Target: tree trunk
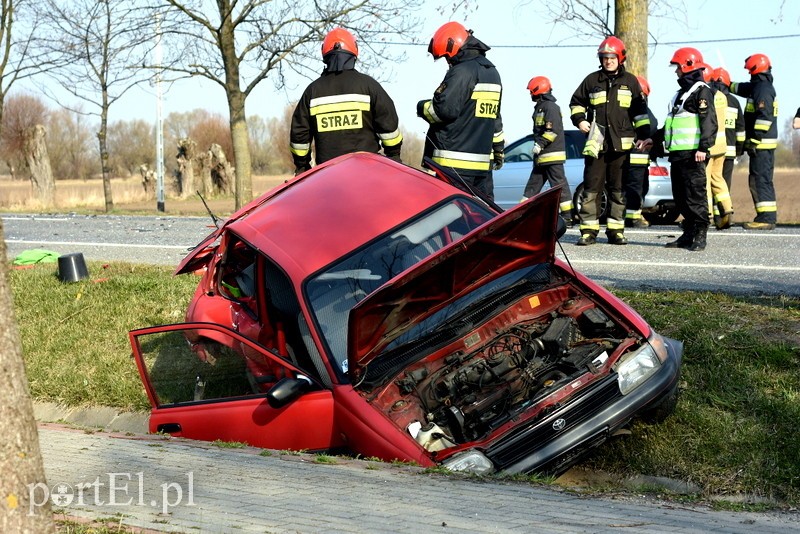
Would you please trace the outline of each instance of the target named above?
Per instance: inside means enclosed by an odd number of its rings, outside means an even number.
[[[178,141],[177,165],[178,164],[177,184],[181,199],[185,199],[194,194],[196,189],[194,172],[196,153],[196,145],[195,141],[189,138],[183,138]]]
[[[31,180],[36,196],[45,207],[52,207],[55,202],[55,185],[46,144],[46,131],[43,125],[38,125],[29,128],[25,131],[24,148],[25,155],[31,174]]]
[[[233,179],[234,170],[228,161],[224,152],[221,146],[215,143],[209,148],[210,158],[211,178],[216,191],[220,192],[225,195],[230,194],[233,190]]]
[[[32,402],[30,397],[8,279],[6,248],[2,223],[0,219],[0,311],[0,367],[0,433],[3,437],[3,445],[0,451],[0,532],[8,533],[17,532],[55,533],[49,498],[44,499],[45,478]],[[31,488],[43,488],[37,492],[32,492]],[[35,500],[30,500],[33,493]]]
[[[105,203],[105,211],[109,212],[113,210],[113,203],[111,183],[111,172],[109,166],[109,156],[107,144],[108,120],[108,92],[104,89],[102,95],[102,102],[100,119],[100,129],[97,134],[99,145],[103,186]]]
[[[211,176],[211,154],[208,150],[198,154],[195,159],[200,170],[200,177],[202,193],[209,196],[212,196],[216,193]]]
[[[626,70],[634,74],[647,78],[648,49],[647,45],[648,39],[648,0],[615,0],[615,35],[625,43],[627,52]]]
[[[155,174],[154,170],[150,169],[148,164],[141,164],[139,167],[139,172],[142,179],[142,185],[146,195],[148,199],[155,199],[155,189],[156,183]]]

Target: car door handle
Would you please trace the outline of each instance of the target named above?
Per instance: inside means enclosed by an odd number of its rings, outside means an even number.
[[[174,434],[181,432],[182,429],[180,423],[165,423],[163,424],[159,424],[157,428],[157,432],[162,433]]]

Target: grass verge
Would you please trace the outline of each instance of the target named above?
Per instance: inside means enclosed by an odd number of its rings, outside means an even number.
[[[634,424],[631,435],[614,439],[583,462],[585,466],[620,474],[640,474],[669,477],[699,485],[707,495],[733,495],[775,499],[793,506],[800,505],[800,353],[800,299],[775,297],[744,298],[712,293],[682,292],[645,292],[617,290],[617,294],[635,308],[658,332],[685,342],[685,352],[679,404],[676,413],[661,425]],[[171,268],[117,263],[89,264],[93,280],[64,285],[55,277],[55,265],[11,271],[10,278],[32,394],[37,399],[73,405],[104,405],[127,409],[145,409],[149,406],[131,356],[126,332],[133,328],[181,321],[198,279],[192,276],[171,277]]]

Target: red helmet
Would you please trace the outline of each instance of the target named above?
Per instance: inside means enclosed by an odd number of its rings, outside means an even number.
[[[703,62],[702,54],[695,48],[689,47],[677,49],[670,62],[671,65],[677,65],[684,74],[691,72],[700,68],[698,64]]]
[[[461,24],[457,22],[448,22],[440,27],[435,33],[429,44],[428,52],[433,55],[434,59],[438,59],[444,56],[452,58],[458,53],[471,33]]]
[[[711,82],[713,79],[713,70],[711,66],[705,63],[697,63],[697,67],[701,69],[704,81],[707,83]]]
[[[651,89],[650,91],[650,86],[648,82],[645,78],[641,76],[637,76],[637,79],[643,92],[645,96],[649,96]]]
[[[721,67],[720,67],[713,70],[712,76],[712,80],[720,82],[729,87],[731,83],[730,73],[729,75],[728,71]]]
[[[772,67],[769,59],[766,55],[758,53],[750,56],[745,60],[744,68],[749,71],[751,75],[753,75],[768,71]]]
[[[609,36],[601,42],[597,52],[599,57],[605,54],[615,54],[620,64],[625,62],[626,56],[625,46],[622,40],[614,36]]]
[[[323,40],[322,49],[322,57],[335,50],[344,50],[358,56],[358,47],[354,36],[347,29],[341,28],[335,28],[329,32]]]
[[[547,93],[552,90],[551,82],[547,77],[541,76],[536,76],[529,81],[527,87],[530,92],[531,96],[539,96]]]

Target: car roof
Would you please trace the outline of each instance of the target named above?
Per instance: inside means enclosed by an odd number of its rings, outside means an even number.
[[[360,152],[335,158],[290,181],[277,192],[265,193],[271,196],[251,209],[242,209],[226,226],[254,247],[279,262],[292,277],[304,278],[435,204],[451,196],[462,194],[459,190],[429,174],[372,153]]]

